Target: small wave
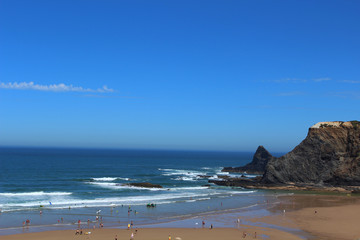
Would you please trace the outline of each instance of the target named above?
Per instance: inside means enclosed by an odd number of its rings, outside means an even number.
[[[205,175],[206,173],[207,172],[203,172],[194,170],[176,169],[163,169],[159,168],[159,170],[165,172],[161,175],[168,176],[177,175],[181,175],[195,177],[199,175]]]
[[[70,195],[73,193],[69,192],[47,192],[39,191],[37,192],[31,192],[13,193],[0,193],[0,196],[9,197],[13,197],[30,196],[59,196]]]
[[[170,188],[170,190],[201,190],[208,189],[208,187],[204,186],[198,186],[194,187],[180,187]]]
[[[105,188],[109,189],[118,190],[127,190],[125,189],[142,190],[155,191],[168,190],[164,188],[152,188],[138,187],[121,184],[117,183],[103,182],[86,182],[87,184],[91,184],[96,186]]]
[[[130,178],[115,177],[102,177],[98,178],[92,178],[92,180],[97,181],[108,181],[123,180],[128,181],[129,179]]]
[[[184,177],[178,177],[176,178],[172,178],[173,180],[186,181],[195,181],[199,178]]]

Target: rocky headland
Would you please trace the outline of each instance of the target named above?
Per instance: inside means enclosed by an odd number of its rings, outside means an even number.
[[[360,188],[360,122],[356,121],[345,122],[337,121],[335,122],[321,122],[310,127],[306,138],[290,152],[279,158],[274,157],[261,146],[257,149],[252,162],[242,167],[232,168],[224,168],[224,171],[234,171],[251,173],[252,171],[261,173],[263,171],[262,176],[254,179],[234,178],[224,179],[222,181],[212,180],[209,181],[219,185],[238,186],[249,188],[278,189],[305,190],[325,191],[358,192]]]

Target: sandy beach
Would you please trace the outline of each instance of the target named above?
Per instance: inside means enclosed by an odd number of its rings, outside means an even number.
[[[223,239],[234,240],[243,238],[244,231],[246,235],[245,239],[277,239],[300,240],[301,238],[291,234],[274,229],[252,227],[244,229],[223,228],[208,230],[210,229],[193,229],[171,228],[151,228],[139,229],[137,233],[134,235],[134,239],[141,240],[157,240],[161,239],[168,240],[170,235],[172,240],[188,240],[192,239],[205,240],[214,240]],[[54,231],[34,233],[21,234],[5,236],[1,236],[0,239],[5,240],[18,240],[22,239],[35,240],[43,240],[47,239],[56,240],[74,239],[83,240],[89,239],[94,240],[106,240],[104,239],[114,240],[117,234],[117,239],[131,239],[131,233],[135,233],[136,231],[120,229],[98,229],[96,230],[84,230],[84,232],[90,231],[91,235],[75,235],[75,231],[66,230],[62,231]],[[264,237],[265,233],[268,237]]]
[[[219,228],[209,229],[208,227],[195,229],[196,228],[138,228],[136,232],[135,229],[83,229],[83,235],[76,235],[74,230],[49,231],[32,233],[28,233],[0,236],[0,240],[9,240],[32,239],[43,240],[47,239],[54,240],[77,239],[81,240],[91,239],[93,240],[114,239],[116,235],[118,239],[131,239],[131,234],[134,233],[134,239],[143,240],[148,240],[169,239],[169,235],[173,239],[179,240],[194,239],[206,240],[225,239],[287,239],[289,240],[304,239],[304,234],[297,234],[297,231],[305,234],[305,239],[335,239],[352,240],[360,238],[360,229],[358,226],[360,219],[360,200],[358,197],[336,196],[314,195],[296,195],[287,197],[281,197],[281,203],[272,209],[273,214],[269,216],[253,218],[241,218],[241,222],[237,228]]]

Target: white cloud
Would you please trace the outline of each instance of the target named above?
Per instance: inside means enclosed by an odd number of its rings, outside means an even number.
[[[85,88],[80,86],[80,87],[75,86],[71,85],[67,85],[63,83],[57,84],[46,85],[36,84],[33,82],[21,82],[19,83],[15,82],[11,83],[13,82],[6,83],[0,82],[0,88],[6,89],[27,90],[47,91],[56,92],[86,92],[101,93],[105,93],[114,92],[114,90],[109,88],[105,85],[101,88],[95,89]]]
[[[341,82],[353,84],[359,84],[360,82],[360,81],[354,80],[342,80]]]
[[[293,96],[306,95],[304,94],[306,93],[297,91],[295,92],[285,92],[277,94],[276,96],[285,96],[283,97],[289,96]]]
[[[303,83],[308,81],[306,79],[292,78],[282,78],[284,79],[273,80],[273,82],[280,83]]]
[[[317,78],[312,80],[316,82],[330,81],[332,79],[328,77],[324,77],[322,78]]]

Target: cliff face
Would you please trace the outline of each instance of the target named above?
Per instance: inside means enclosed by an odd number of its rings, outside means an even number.
[[[266,166],[269,160],[273,159],[274,158],[263,146],[259,146],[254,154],[252,162],[244,166],[240,167],[234,167],[236,168],[228,167],[225,168],[221,171],[228,172],[245,172],[251,174],[264,174]]]
[[[273,158],[268,162],[261,183],[313,183],[322,185],[323,183],[333,185],[347,185],[360,186],[360,122],[353,121],[351,122],[329,122],[319,123],[310,128],[307,136],[294,150],[279,158]]]

